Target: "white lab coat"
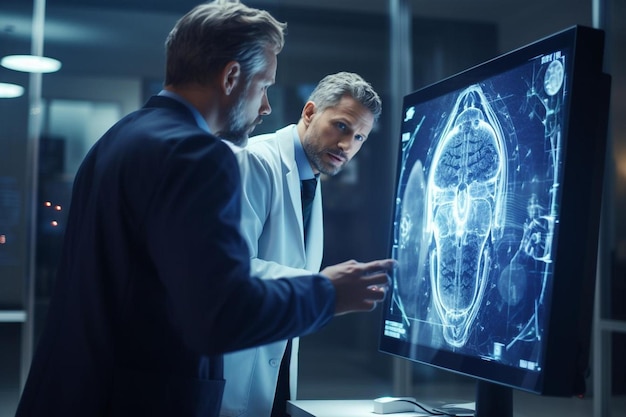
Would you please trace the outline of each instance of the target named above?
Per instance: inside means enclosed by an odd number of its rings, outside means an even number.
[[[251,258],[251,271],[253,275],[268,279],[280,277],[304,275],[319,271],[323,253],[323,230],[321,184],[317,187],[312,208],[306,248],[303,239],[300,179],[294,155],[293,130],[295,125],[290,125],[271,134],[261,135],[250,139],[246,148],[238,149],[235,153],[239,162],[243,186],[241,231],[249,246]],[[224,373],[226,384],[220,416],[270,417],[279,369],[287,341],[280,341],[272,344],[227,354],[224,358]],[[296,398],[298,339],[294,339],[290,367],[290,384],[291,400]]]

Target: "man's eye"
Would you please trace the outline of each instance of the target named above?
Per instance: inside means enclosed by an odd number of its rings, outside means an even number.
[[[347,126],[346,124],[341,122],[337,122],[336,125],[339,130],[343,132],[345,132],[347,130]]]
[[[355,135],[355,140],[361,142],[365,140],[365,137],[361,135]]]

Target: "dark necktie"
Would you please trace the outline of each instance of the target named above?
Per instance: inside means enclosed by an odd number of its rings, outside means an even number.
[[[304,180],[301,181],[301,194],[302,206],[303,220],[304,240],[306,243],[307,231],[309,224],[313,200],[314,200],[317,183],[317,177],[312,179]]]
[[[291,350],[292,341],[288,340],[285,352],[282,359],[279,371],[275,396],[272,410],[271,417],[283,417],[288,416],[286,412],[286,402],[290,399],[289,384],[289,373]],[[304,240],[306,245],[307,231],[309,224],[312,205],[315,195],[317,183],[317,178],[301,181],[301,193],[303,220]]]

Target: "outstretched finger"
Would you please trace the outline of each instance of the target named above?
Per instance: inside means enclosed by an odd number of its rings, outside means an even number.
[[[364,311],[372,311],[377,307],[378,303],[374,301],[366,301],[368,302],[364,302],[365,309],[364,307],[363,310]]]
[[[377,260],[363,263],[359,266],[363,269],[364,273],[372,273],[377,272],[388,271],[392,269],[397,266],[397,262],[393,259],[383,259],[381,260]]]
[[[375,273],[371,273],[364,276],[360,279],[365,280],[368,286],[385,286],[389,284],[389,275],[385,272],[376,271]]]
[[[386,287],[384,286],[372,286],[367,289],[368,292],[366,298],[371,301],[374,301],[379,302],[384,300],[385,299],[386,291]]]

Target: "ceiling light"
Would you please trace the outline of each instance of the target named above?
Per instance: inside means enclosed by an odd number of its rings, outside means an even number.
[[[58,71],[61,67],[61,62],[55,59],[51,58],[34,55],[10,55],[5,57],[0,61],[0,65],[6,68],[18,71],[34,73],[48,73]]]
[[[22,96],[24,92],[24,88],[19,85],[8,83],[0,83],[0,98],[14,98]]]

